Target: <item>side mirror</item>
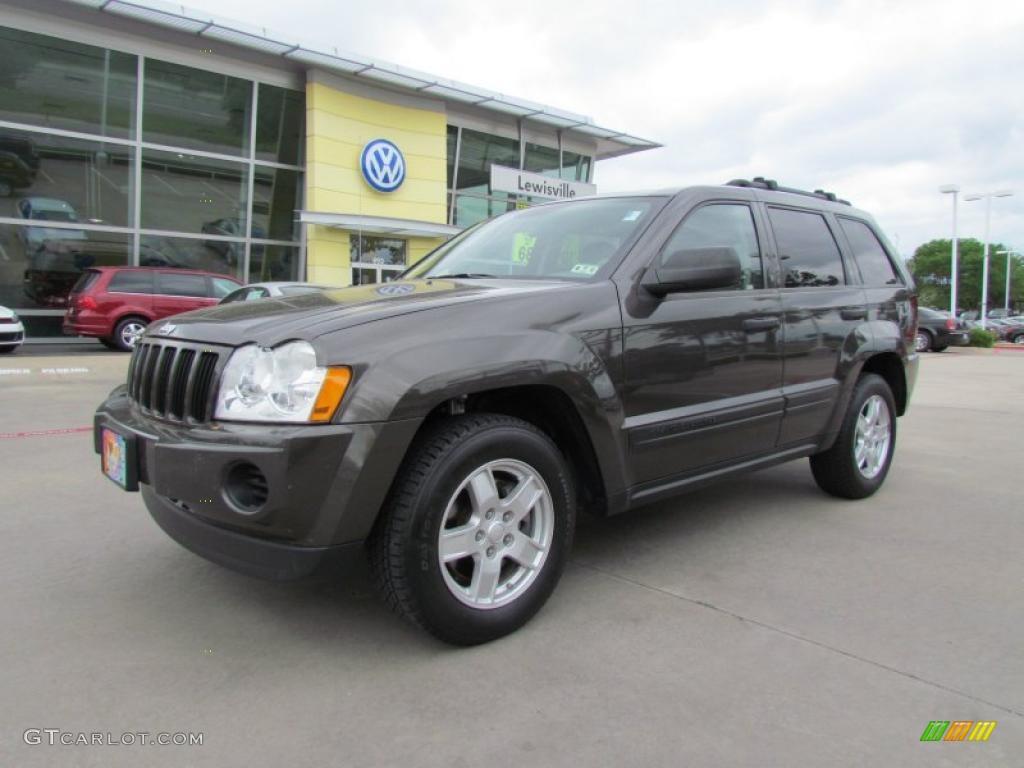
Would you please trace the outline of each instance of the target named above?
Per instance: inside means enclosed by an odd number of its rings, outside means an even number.
[[[663,296],[669,293],[693,290],[724,289],[737,286],[742,280],[742,269],[736,250],[730,247],[706,247],[673,251],[661,264],[652,265],[644,276],[642,286],[656,296]]]

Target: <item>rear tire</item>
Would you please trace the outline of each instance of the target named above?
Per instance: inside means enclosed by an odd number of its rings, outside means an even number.
[[[933,339],[931,333],[920,328],[916,333],[915,338],[915,350],[920,353],[929,351],[932,347]]]
[[[851,499],[865,498],[875,493],[884,481],[890,467],[895,447],[896,429],[896,409],[891,389],[883,378],[874,374],[865,374],[858,380],[837,438],[830,449],[810,457],[810,464],[814,478],[821,489],[834,496]]]
[[[0,347],[0,354],[12,354],[18,349],[20,345],[13,345],[11,346],[4,346]]]
[[[555,444],[537,428],[521,419],[495,414],[469,414],[439,423],[416,441],[402,465],[370,541],[370,565],[389,605],[401,615],[447,643],[466,646],[488,642],[517,630],[541,608],[554,589],[567,561],[575,523],[575,499],[570,470]]]
[[[113,335],[109,340],[112,349],[130,353],[133,349],[138,338],[148,325],[148,321],[143,318],[131,316],[121,319],[115,327]]]

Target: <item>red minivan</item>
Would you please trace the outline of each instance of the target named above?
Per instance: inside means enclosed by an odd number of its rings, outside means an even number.
[[[99,267],[86,269],[71,291],[63,324],[64,334],[98,337],[101,342],[112,349],[131,351],[138,337],[151,322],[183,312],[217,304],[219,300],[242,285],[239,281],[224,275],[185,269],[137,267]]]

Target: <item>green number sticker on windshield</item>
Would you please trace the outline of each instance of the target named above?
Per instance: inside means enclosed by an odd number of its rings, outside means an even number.
[[[532,236],[527,233],[519,232],[515,234],[513,243],[512,262],[515,264],[527,265],[529,263],[533,249],[536,243],[536,236]]]

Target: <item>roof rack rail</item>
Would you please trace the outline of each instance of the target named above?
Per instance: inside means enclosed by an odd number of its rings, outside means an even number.
[[[818,189],[810,191],[780,186],[777,181],[760,176],[756,176],[752,180],[742,179],[734,179],[726,183],[727,186],[748,187],[783,192],[822,199],[850,206],[851,202],[839,198],[833,193]]]

